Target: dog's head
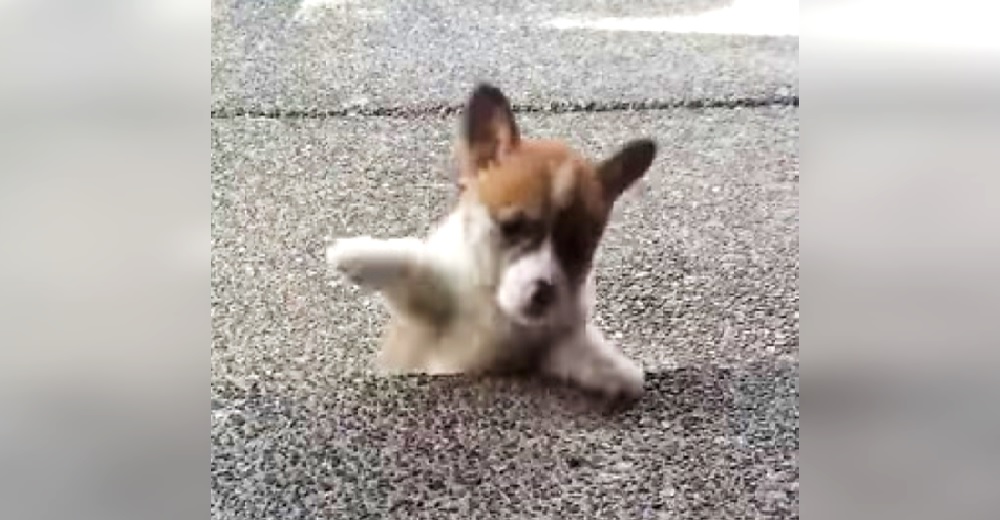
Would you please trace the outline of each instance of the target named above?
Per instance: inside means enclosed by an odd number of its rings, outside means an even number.
[[[631,141],[611,157],[596,163],[589,161],[563,143],[522,139],[508,100],[501,91],[491,85],[480,85],[473,92],[465,108],[457,151],[462,202],[477,208],[490,237],[489,254],[497,267],[496,298],[498,305],[509,318],[525,326],[546,325],[577,306],[581,289],[589,273],[594,255],[616,199],[647,171],[656,154],[656,144],[649,140]]]

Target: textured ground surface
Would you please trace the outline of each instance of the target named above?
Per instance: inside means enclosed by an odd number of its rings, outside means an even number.
[[[327,110],[432,104],[454,104],[467,94],[468,83],[481,78],[499,80],[517,104],[545,105],[556,101],[605,102],[664,102],[684,100],[716,100],[797,95],[798,38],[760,38],[691,34],[681,36],[646,32],[613,33],[551,30],[546,24],[563,16],[629,16],[695,13],[730,3],[725,0],[670,1],[586,0],[475,2],[467,0],[329,0],[327,9],[306,9],[298,2],[256,2],[241,0],[217,3],[213,13],[213,110]]]
[[[798,516],[798,120],[795,106],[521,114],[526,134],[564,138],[599,157],[630,137],[654,136],[663,151],[644,183],[621,200],[599,258],[600,321],[607,332],[648,369],[647,396],[633,409],[615,414],[569,390],[535,381],[375,377],[370,364],[385,315],[377,299],[339,281],[322,265],[323,248],[335,236],[365,233],[383,236],[422,233],[446,209],[452,193],[446,171],[454,120],[440,115],[248,118],[225,115],[242,110],[340,110],[362,93],[369,108],[459,104],[469,87],[467,75],[493,72],[517,103],[532,105],[587,103],[615,105],[637,99],[670,102],[680,99],[767,98],[783,88],[794,94],[797,40],[741,37],[550,33],[531,22],[570,8],[549,2],[507,9],[472,3],[434,0],[409,5],[356,1],[297,22],[295,2],[216,4],[213,74],[212,443],[212,518],[793,518]],[[656,10],[647,1],[626,11],[681,12],[679,6]],[[597,10],[597,2],[584,2],[570,12]],[[709,8],[716,4],[685,3],[684,10]],[[365,6],[367,21],[350,20]]]

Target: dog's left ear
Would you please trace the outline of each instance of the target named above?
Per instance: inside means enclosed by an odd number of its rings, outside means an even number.
[[[654,141],[647,139],[630,141],[612,157],[604,161],[598,165],[598,174],[604,189],[604,193],[608,202],[613,202],[637,180],[645,174],[657,154],[657,146]]]
[[[473,91],[467,103],[462,117],[459,147],[461,176],[475,175],[478,170],[500,160],[520,143],[520,135],[511,106],[505,95],[497,87],[487,84],[480,84]]]

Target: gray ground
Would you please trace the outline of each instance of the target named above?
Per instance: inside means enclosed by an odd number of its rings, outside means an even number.
[[[215,3],[213,32],[212,518],[798,518],[798,148],[796,39],[631,34],[557,33],[538,28],[552,13],[689,13],[725,2],[512,2],[489,4],[459,0],[407,2],[353,1],[308,22],[292,20],[298,2],[237,2]],[[371,364],[385,313],[376,298],[339,281],[323,266],[323,248],[332,237],[365,233],[383,236],[422,233],[444,212],[453,193],[446,172],[455,116],[440,112],[459,106],[475,79],[493,79],[524,109],[520,122],[528,135],[564,138],[599,157],[631,137],[652,136],[663,150],[645,182],[622,199],[599,261],[600,319],[605,330],[649,370],[646,397],[632,410],[613,412],[571,390],[537,381],[375,376]],[[732,107],[661,109],[668,105],[710,103],[727,99]],[[623,109],[638,100],[641,110]]]

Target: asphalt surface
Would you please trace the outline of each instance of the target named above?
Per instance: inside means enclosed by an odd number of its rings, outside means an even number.
[[[797,39],[647,34],[552,34],[531,24],[571,4],[513,2],[514,8],[439,0],[412,4],[365,2],[367,21],[359,22],[360,2],[345,6],[296,22],[296,3],[216,5],[214,14],[212,161],[212,517],[229,518],[798,518],[798,109],[767,97],[796,93]],[[371,363],[386,314],[377,299],[337,279],[323,263],[325,245],[337,236],[423,234],[454,197],[447,161],[455,118],[426,107],[460,105],[471,75],[493,71],[498,84],[529,111],[518,116],[527,135],[564,138],[599,158],[629,138],[648,136],[659,140],[662,152],[644,182],[621,199],[597,263],[601,327],[648,370],[647,395],[633,408],[617,412],[564,387],[533,380],[377,376]],[[714,98],[756,99],[764,106],[591,111],[640,99],[656,102]],[[411,107],[406,116],[332,115],[364,94],[366,107]],[[584,2],[571,12],[623,9],[625,2]],[[624,9],[627,14],[653,10],[652,1]],[[552,104],[570,108],[572,113],[545,113]],[[235,113],[260,111],[268,117],[231,117]]]
[[[636,103],[779,98],[798,95],[798,42],[796,38],[757,38],[694,34],[681,36],[659,33],[608,33],[552,30],[544,24],[558,17],[572,15],[629,16],[694,13],[729,4],[726,0],[667,1],[590,0],[475,2],[464,0],[336,0],[328,10],[299,10],[299,2],[250,2],[215,2],[213,12],[213,110],[328,110],[371,107],[455,104],[467,95],[470,83],[482,79],[498,81],[516,104],[545,105],[555,101]]]

